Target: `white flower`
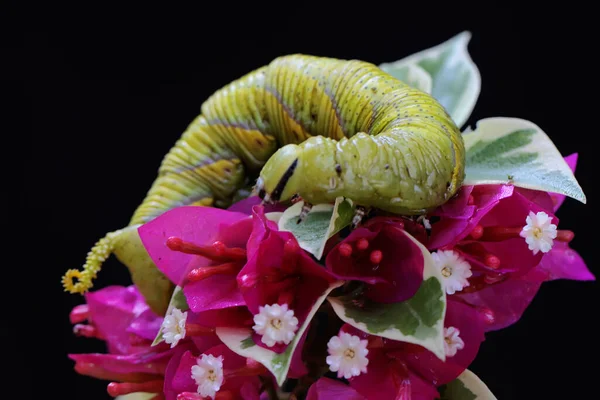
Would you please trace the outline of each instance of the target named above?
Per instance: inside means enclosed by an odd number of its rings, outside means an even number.
[[[540,250],[544,253],[550,251],[553,245],[553,239],[555,239],[557,235],[557,226],[551,223],[551,219],[547,213],[543,212],[539,212],[535,215],[531,210],[526,219],[526,224],[520,233],[521,237],[525,238],[529,248],[536,255]]]
[[[202,354],[201,358],[197,358],[197,365],[192,366],[191,371],[191,376],[195,381],[198,386],[197,391],[201,396],[206,397],[214,398],[217,391],[219,391],[223,382],[223,356],[215,357],[211,355]]]
[[[451,295],[469,285],[468,278],[472,276],[471,266],[456,252],[452,250],[440,250],[431,254],[436,266],[441,272],[444,287],[447,294]]]
[[[465,344],[463,340],[459,336],[460,332],[457,328],[453,327],[443,328],[444,340],[444,345],[445,355],[448,357],[452,357],[456,355],[457,351],[463,349]]]
[[[333,336],[328,343],[328,351],[330,355],[325,359],[329,366],[330,370],[337,373],[338,378],[343,377],[347,379],[367,372],[367,366],[369,361],[367,357],[368,351],[367,347],[368,341],[362,340],[357,336],[342,332],[337,336]]]
[[[185,330],[187,315],[187,311],[182,313],[182,311],[177,308],[173,308],[169,314],[165,316],[162,325],[163,338],[167,344],[171,344],[171,348],[175,347],[178,343],[181,340],[185,337],[186,333],[186,328]]]
[[[298,327],[298,320],[294,315],[294,310],[288,310],[288,304],[279,305],[278,304],[259,306],[259,313],[254,316],[254,324],[253,328],[256,333],[262,335],[261,341],[270,347],[278,343],[289,344],[292,340]]]

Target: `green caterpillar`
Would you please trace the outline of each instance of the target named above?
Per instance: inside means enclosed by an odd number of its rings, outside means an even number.
[[[171,286],[149,259],[137,235],[137,228],[168,210],[183,205],[227,207],[239,192],[256,180],[255,190],[265,202],[286,201],[298,194],[307,205],[332,201],[339,196],[345,196],[361,207],[373,207],[404,215],[417,215],[442,204],[455,194],[464,179],[465,150],[460,131],[443,107],[431,96],[408,86],[370,63],[354,60],[349,61],[301,55],[282,56],[220,89],[201,105],[201,115],[194,120],[162,161],[157,178],[125,229],[110,233],[93,248],[82,271],[69,270],[62,280],[67,291],[82,293],[89,289],[102,263],[112,253],[129,268],[132,278],[154,310],[164,311],[164,299]]]

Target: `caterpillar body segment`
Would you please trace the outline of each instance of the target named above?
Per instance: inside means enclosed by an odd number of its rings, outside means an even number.
[[[440,104],[430,96],[406,85],[390,76],[373,65],[362,61],[343,61],[319,58],[314,64],[323,64],[323,68],[317,69],[308,81],[317,81],[311,87],[317,103],[322,103],[321,92],[328,97],[328,104],[332,105],[336,123],[313,121],[311,136],[297,145],[289,144],[279,149],[263,168],[257,182],[257,191],[267,201],[289,200],[296,193],[308,203],[333,202],[337,196],[349,197],[357,204],[406,215],[420,214],[443,203],[456,193],[464,178],[464,147],[460,131]],[[293,70],[293,60],[276,60],[279,64],[276,74],[285,76],[292,82],[298,80],[289,77],[305,73],[302,69]],[[285,105],[298,105],[291,100],[301,89],[283,86],[280,97]],[[303,109],[297,108],[296,118],[308,125],[305,111],[310,106],[305,104]],[[340,138],[339,131],[346,135]]]
[[[100,247],[94,247],[82,272],[69,270],[62,281],[67,291],[83,293],[88,290],[103,261],[115,250],[118,258],[129,268],[133,281],[147,299],[165,291],[164,278],[151,261],[140,242],[136,227],[150,221],[170,209],[185,205],[226,207],[255,181],[255,189],[265,201],[284,201],[298,194],[307,204],[333,201],[336,197],[346,196],[363,209],[373,207],[400,214],[420,214],[448,200],[459,188],[464,177],[464,147],[460,131],[440,104],[427,94],[411,88],[370,63],[354,60],[349,61],[302,55],[282,56],[218,90],[201,105],[201,113],[189,126],[162,161],[156,179],[125,229],[109,234]],[[151,305],[155,312],[164,312],[168,296],[162,296],[163,304],[158,300]]]

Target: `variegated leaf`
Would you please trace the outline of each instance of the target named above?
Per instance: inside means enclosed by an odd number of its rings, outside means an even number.
[[[411,298],[405,301],[397,303],[377,303],[364,299],[358,300],[354,297],[327,298],[336,314],[345,322],[367,333],[395,340],[418,344],[433,352],[440,360],[445,360],[443,329],[446,307],[446,295],[443,289],[440,271],[436,267],[429,251],[417,240],[406,233],[421,249],[425,263],[423,274],[423,282],[415,295]]]
[[[457,125],[461,127],[466,123],[476,104],[481,88],[481,76],[477,67],[470,57],[467,46],[471,38],[471,32],[465,31],[436,46],[419,52],[395,62],[381,64],[379,67],[393,76],[401,80],[408,79],[405,83],[429,93],[443,105]],[[428,86],[422,72],[419,69],[429,74],[431,80],[430,91],[422,90]],[[410,67],[415,66],[419,68]]]
[[[466,149],[466,177],[463,185],[494,184],[510,184],[520,187],[563,194],[585,203],[586,197],[569,166],[546,133],[540,127],[529,121],[517,118],[496,117],[479,120],[474,131],[467,130],[463,135]]]

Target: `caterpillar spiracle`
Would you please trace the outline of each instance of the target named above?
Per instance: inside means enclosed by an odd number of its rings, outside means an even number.
[[[440,103],[431,96],[407,85],[370,63],[357,60],[342,60],[303,55],[290,55],[280,57],[218,90],[202,104],[201,111],[162,161],[156,179],[126,228],[110,233],[93,248],[82,271],[68,270],[63,279],[65,290],[82,293],[89,289],[102,263],[113,253],[129,268],[132,278],[154,310],[164,311],[164,296],[172,287],[149,259],[137,235],[137,228],[168,210],[183,205],[226,207],[239,190],[255,181],[255,189],[265,202],[284,201],[297,194],[308,204],[331,202],[338,196],[350,198],[355,204],[368,208],[372,207],[403,215],[417,215],[442,204],[455,194],[464,179],[465,150],[460,130]]]

